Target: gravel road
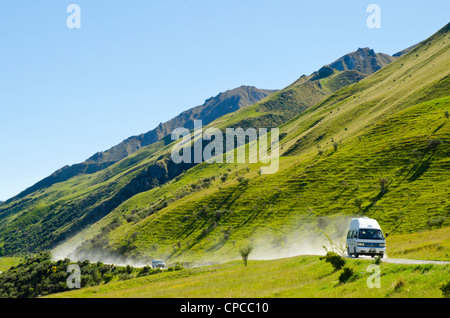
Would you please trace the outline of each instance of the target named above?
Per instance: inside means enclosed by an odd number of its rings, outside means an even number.
[[[448,261],[440,261],[426,260],[422,260],[402,259],[388,258],[384,258],[383,257],[382,262],[389,263],[401,264],[412,265],[431,264],[442,265],[450,264],[450,262]]]
[[[403,264],[408,265],[419,265],[428,264],[445,265],[450,264],[450,261],[444,261],[424,260],[403,259],[392,258],[388,258],[384,257],[382,260],[383,263]],[[372,260],[374,259],[368,256],[360,256],[359,259],[368,260]],[[350,258],[354,258],[352,257],[347,257]]]

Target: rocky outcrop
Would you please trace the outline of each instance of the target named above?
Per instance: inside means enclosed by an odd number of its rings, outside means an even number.
[[[329,67],[342,71],[352,70],[360,72],[364,74],[369,75],[377,71],[388,64],[395,60],[396,58],[386,54],[382,53],[375,53],[373,49],[367,48],[358,48],[358,50],[354,52],[347,54],[330,64]]]

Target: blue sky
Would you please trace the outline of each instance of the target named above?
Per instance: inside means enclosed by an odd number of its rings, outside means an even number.
[[[0,200],[6,200],[65,165],[81,162],[98,151],[106,150],[130,136],[145,132],[185,110],[203,103],[205,99],[241,85],[251,85],[261,88],[280,89],[290,84],[303,74],[309,74],[343,55],[360,47],[371,47],[377,52],[393,54],[426,38],[448,23],[449,1],[380,1],[348,0],[344,1],[256,0],[107,0],[57,0],[1,0],[0,8]],[[370,29],[366,26],[367,6],[373,2],[381,7],[381,29]],[[68,29],[66,7],[73,2],[81,7],[81,29]]]

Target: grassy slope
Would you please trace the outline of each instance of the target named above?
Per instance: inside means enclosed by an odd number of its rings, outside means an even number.
[[[64,182],[57,183],[48,188],[40,190],[2,206],[0,211],[0,248],[4,249],[6,254],[21,252],[30,252],[51,247],[55,241],[60,241],[78,231],[78,236],[67,245],[73,246],[75,240],[90,238],[98,232],[97,228],[80,231],[87,224],[96,223],[90,220],[95,213],[91,212],[114,198],[122,188],[136,178],[149,166],[156,165],[161,158],[170,154],[170,137],[143,148],[117,163],[97,173],[86,175],[81,175]],[[279,93],[277,98],[268,97],[256,105],[244,108],[229,117],[225,116],[229,128],[234,124],[238,125],[262,127],[275,127],[315,104],[339,88],[361,79],[363,75],[357,72],[350,71],[340,72],[335,71],[329,78],[323,79],[321,85],[318,81],[312,82],[307,80],[311,77],[306,77]],[[220,127],[221,120],[215,122],[214,127]]]
[[[2,272],[6,271],[10,268],[19,264],[22,259],[21,257],[1,257],[0,260],[0,272]]]
[[[405,234],[395,235],[388,237],[387,242],[389,248],[388,253],[388,257],[394,258],[434,260],[450,260],[450,229],[449,227],[409,234]]]
[[[1,235],[0,248],[11,239],[13,249],[25,251],[41,247],[48,248],[44,241],[51,243],[52,239],[65,231],[72,225],[87,215],[88,209],[93,209],[103,201],[111,197],[146,167],[156,162],[161,152],[168,151],[162,140],[137,152],[125,159],[98,173],[79,176],[62,183],[58,183],[49,188],[33,193],[22,199],[3,205],[0,214]],[[25,241],[20,241],[23,237],[28,237]]]
[[[384,168],[385,160],[391,159],[392,153],[386,159],[380,155],[386,146],[383,142],[377,147],[365,140],[357,141],[343,145],[338,152],[315,156],[304,162],[299,162],[297,158],[284,158],[281,163],[282,170],[275,175],[259,176],[253,171],[254,176],[246,187],[239,185],[236,180],[229,180],[223,184],[219,181],[211,188],[189,195],[148,218],[135,223],[131,222],[116,230],[110,238],[112,244],[128,243],[133,233],[137,233],[136,240],[131,245],[136,247],[136,255],[144,255],[157,247],[164,256],[178,256],[182,258],[196,258],[205,252],[214,252],[214,257],[230,255],[236,256],[235,241],[240,242],[252,236],[256,230],[268,230],[271,237],[266,244],[276,246],[276,240],[287,238],[291,243],[295,238],[284,233],[300,232],[307,226],[302,224],[322,215],[338,214],[355,215],[365,214],[377,218],[386,231],[406,232],[419,231],[427,228],[430,217],[448,216],[448,178],[442,177],[448,174],[448,154],[443,146],[415,162],[411,152],[416,149],[423,150],[427,144],[427,135],[422,139],[413,139],[413,144],[402,148],[396,156],[402,165],[389,165]],[[176,194],[178,183],[172,183],[156,190],[136,196],[118,209],[115,213],[129,213],[157,198]],[[226,172],[226,164],[221,168],[204,165],[188,172],[182,180],[186,182]],[[442,109],[426,113],[432,118],[431,122],[424,121],[425,127],[435,127],[442,123]],[[390,177],[391,181],[385,194],[381,195],[378,186],[378,177]],[[358,169],[352,169],[351,150],[360,154],[362,163]],[[422,103],[422,108],[428,110],[429,105],[450,107],[448,99],[444,98],[445,102]],[[376,126],[367,136],[380,141],[380,130]],[[235,178],[234,171],[252,177],[243,166],[232,170],[230,179]],[[401,145],[412,138],[406,134],[392,143]],[[364,199],[361,212],[353,205],[356,197]],[[432,164],[422,173],[421,167],[428,159],[432,155]],[[214,215],[215,210],[227,210],[219,221]],[[232,228],[229,241],[224,241],[223,231]],[[211,210],[204,215],[199,214],[204,205]],[[172,254],[178,241],[182,248]],[[437,135],[448,142],[442,129],[442,135]],[[394,137],[396,126],[390,125]],[[328,231],[334,231],[331,220]],[[396,116],[397,120],[411,117]],[[210,230],[203,236],[205,228]],[[414,129],[407,132],[414,134]],[[327,176],[322,173],[328,171]]]
[[[448,218],[450,213],[449,190],[449,122],[443,113],[450,108],[449,87],[449,72],[450,68],[448,27],[408,54],[358,83],[342,89],[281,127],[281,133],[287,133],[282,142],[282,148],[288,156],[282,158],[279,173],[260,177],[257,172],[259,165],[202,164],[185,173],[178,181],[132,198],[114,211],[111,216],[144,210],[159,200],[168,200],[202,178],[230,174],[225,184],[217,179],[210,188],[186,196],[147,218],[126,224],[111,232],[107,242],[110,249],[117,251],[122,247],[128,256],[169,258],[173,260],[192,260],[204,257],[208,260],[232,259],[237,257],[237,246],[247,240],[256,240],[256,231],[265,233],[264,249],[277,249],[279,245],[293,243],[297,236],[305,233],[318,217],[341,215],[351,216],[364,214],[378,219],[385,230],[400,233],[416,232],[426,229],[431,218],[443,216]],[[429,138],[438,138],[444,143],[436,149],[426,148]],[[389,178],[387,191],[380,191],[379,178]],[[236,179],[239,174],[251,180],[247,185],[239,185]],[[330,233],[341,235],[331,221],[326,230]],[[361,211],[354,204],[356,198],[363,200]],[[339,143],[338,150],[333,150],[332,139]],[[225,118],[221,118],[217,124],[226,126]],[[319,155],[317,144],[323,152]]]
[[[356,71],[341,71],[334,70],[332,74],[322,79],[313,80],[313,75],[307,76],[303,76],[295,82],[284,89],[274,93],[257,103],[221,117],[209,125],[220,129],[224,129],[228,127],[241,127],[245,129],[249,127],[261,128],[276,127],[284,123],[314,105],[341,88],[358,81],[365,77],[365,75]]]
[[[368,267],[372,262],[365,260],[348,259],[347,263],[354,271],[354,276],[344,284],[339,284],[339,277],[342,271],[335,271],[330,264],[326,263],[317,256],[299,256],[291,258],[267,261],[249,261],[249,266],[245,267],[239,261],[176,272],[168,272],[122,282],[117,282],[49,296],[52,297],[87,297],[92,298],[99,297],[120,298],[124,297],[187,298],[199,298],[210,297],[229,298],[278,297],[288,298],[293,297],[393,297],[442,297],[442,293],[439,288],[442,284],[450,279],[449,265],[403,265],[382,263],[380,267],[381,271],[380,288],[367,288],[367,281],[372,272],[368,273]],[[399,281],[404,284],[400,287],[396,287]]]

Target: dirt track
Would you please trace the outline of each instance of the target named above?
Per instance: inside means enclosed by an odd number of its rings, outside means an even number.
[[[381,262],[386,263],[400,264],[411,265],[417,265],[430,264],[443,265],[450,264],[450,261],[444,261],[424,260],[403,259],[389,258],[382,258]],[[366,260],[374,260],[370,257],[360,256],[359,259]],[[354,258],[352,257],[347,257],[350,258]]]
[[[431,264],[442,265],[450,264],[450,262],[448,261],[442,261],[424,260],[420,260],[402,259],[388,258],[384,258],[383,257],[382,262],[389,263],[401,264],[412,265]]]

